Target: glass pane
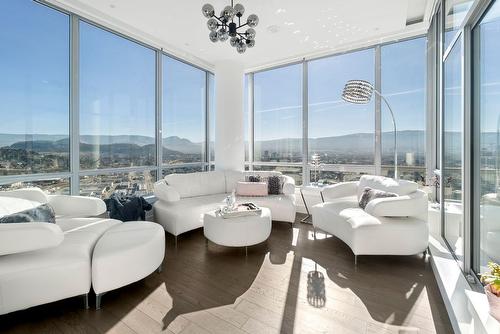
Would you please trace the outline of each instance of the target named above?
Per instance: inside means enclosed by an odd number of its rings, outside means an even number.
[[[215,94],[215,79],[214,75],[210,73],[209,76],[209,123],[210,121],[209,128],[209,143],[210,161],[215,161],[215,144],[216,136],[215,138],[216,128],[216,117]]]
[[[374,164],[375,132],[375,110],[374,98],[370,103],[358,105],[345,102],[341,97],[344,86],[347,81],[356,79],[365,80],[374,84],[375,76],[375,67],[374,48],[366,50],[312,61],[308,64],[309,110],[308,130],[309,134],[309,161],[313,154],[319,154],[323,164],[355,164],[370,165]]]
[[[244,97],[243,102],[244,100],[243,111],[243,132],[244,130],[243,136],[244,142],[245,158],[245,162],[248,162],[250,158],[249,153],[250,127],[250,122],[249,99],[249,75],[245,75],[244,82]]]
[[[11,175],[58,172],[69,171],[69,19],[67,15],[32,1],[23,0],[13,1],[0,1],[0,113],[1,117],[0,128],[0,175]]]
[[[474,1],[475,0],[445,0],[445,25],[444,46],[444,50],[446,50],[450,44],[465,18],[471,7]]]
[[[254,160],[266,162],[302,162],[302,65],[298,64],[256,73],[254,77]]]
[[[205,112],[206,76],[206,72],[194,67],[169,57],[163,55],[163,163],[173,164],[178,163],[204,162],[205,136]]]
[[[94,169],[154,165],[156,161],[155,134],[155,52],[131,41],[86,23],[80,21],[80,165],[82,169]]]
[[[444,235],[449,245],[461,263],[463,260],[464,233],[463,218],[462,187],[462,180],[463,162],[462,157],[463,147],[462,143],[463,133],[463,107],[462,103],[463,99],[462,87],[461,38],[454,46],[451,52],[444,63],[444,104],[443,127],[444,134],[443,147],[443,170],[442,185],[444,188],[444,210],[445,212]]]
[[[118,173],[101,174],[101,175],[80,176],[80,195],[98,197],[103,199],[108,198],[112,194],[116,192],[117,193],[129,196],[133,195],[138,196],[143,196],[153,194],[153,187],[156,180],[156,171],[142,171],[138,172]]]
[[[480,149],[476,153],[474,161],[478,161],[479,169],[475,171],[475,176],[480,184],[480,191],[479,196],[475,196],[474,201],[480,205],[480,213],[475,218],[474,224],[479,224],[475,230],[479,230],[479,244],[475,246],[474,250],[479,263],[474,263],[474,269],[478,272],[484,272],[489,261],[500,263],[500,226],[498,218],[500,214],[500,111],[498,107],[500,103],[500,41],[498,37],[500,33],[500,3],[496,1],[473,32],[474,44],[475,48],[474,53],[475,92],[475,108],[474,113],[480,117],[477,128],[479,132],[473,137],[479,140]]]
[[[68,195],[70,194],[70,178],[51,178],[53,179],[48,179],[33,181],[15,182],[15,183],[0,185],[0,191],[6,191],[20,189],[24,188],[37,187],[49,194]]]
[[[317,172],[314,170],[310,170],[310,180],[317,183],[326,185],[330,184],[334,184],[343,182],[358,181],[362,175],[368,174],[370,173],[364,172],[338,171],[317,170]]]
[[[204,169],[202,165],[192,165],[188,166],[183,166],[168,168],[162,170],[162,176],[165,177],[166,175],[173,174],[184,174],[204,171]]]
[[[302,167],[297,166],[258,166],[254,165],[253,168],[254,171],[278,171],[285,175],[291,176],[295,180],[296,186],[298,186],[302,185]]]
[[[381,47],[381,63],[382,93],[390,105],[394,113],[397,129],[398,174],[400,178],[419,182],[425,184],[425,151],[426,139],[425,135],[426,123],[426,38],[418,38]],[[382,100],[382,134],[381,138],[382,148],[382,175],[394,178],[394,136],[392,120],[387,106]]]

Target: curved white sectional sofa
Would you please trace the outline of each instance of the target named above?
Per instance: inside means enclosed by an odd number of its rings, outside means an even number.
[[[263,176],[282,175],[285,179],[282,195],[270,195],[263,197],[237,197],[237,202],[252,202],[259,206],[270,208],[273,220],[293,223],[296,215],[295,198],[295,183],[293,178],[283,175],[279,172],[269,171],[212,171],[187,174],[171,174],[155,184],[155,194],[158,200],[154,205],[154,211],[155,221],[161,224],[166,231],[176,236],[188,231],[202,227],[204,213],[216,209],[222,205],[225,197],[235,189],[238,181],[244,181],[246,175],[259,175]]]
[[[4,240],[0,240],[0,280],[0,314],[3,314],[71,297],[88,294],[92,285],[91,274],[91,262],[93,250],[100,237],[110,228],[122,222],[112,219],[89,217],[102,214],[107,210],[104,202],[96,198],[73,196],[48,196],[39,189],[34,188],[0,193],[3,204],[12,199],[19,205],[30,205],[37,206],[41,203],[49,203],[56,213],[56,224],[40,223],[0,224],[0,234]],[[7,214],[14,213],[5,211],[9,208],[0,206],[0,213]],[[16,240],[16,244],[9,245],[6,240]]]
[[[0,192],[0,217],[35,208],[41,204],[48,204],[53,208],[56,215],[55,224],[42,222],[30,223],[10,223],[0,224],[0,315],[67,298],[84,295],[88,308],[88,295],[92,285],[97,295],[95,307],[99,308],[101,294],[144,278],[158,268],[163,260],[165,247],[165,233],[160,225],[150,222],[131,222],[123,223],[119,220],[95,217],[106,212],[106,204],[97,198],[75,196],[47,195],[37,187],[5,192]]]
[[[359,182],[348,182],[326,187],[322,190],[325,202],[312,207],[313,226],[339,238],[349,246],[355,255],[411,255],[423,252],[427,249],[429,240],[429,226],[427,216],[428,199],[426,193],[418,189],[415,182],[393,179],[379,176],[363,175]],[[364,210],[359,207],[359,200],[365,187],[395,193],[397,197],[378,198],[370,201]]]

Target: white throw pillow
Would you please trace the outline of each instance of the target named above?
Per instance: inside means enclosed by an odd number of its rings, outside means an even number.
[[[35,223],[24,223],[0,224],[0,255],[12,254],[54,247],[60,244],[65,236],[58,225],[51,223],[45,223],[37,222]],[[19,198],[0,196],[0,217],[2,217],[38,207],[42,203],[25,199]]]
[[[57,224],[49,223],[26,223],[4,224],[0,224],[0,256],[25,252],[44,249],[58,246],[64,240],[64,234],[61,229]]]

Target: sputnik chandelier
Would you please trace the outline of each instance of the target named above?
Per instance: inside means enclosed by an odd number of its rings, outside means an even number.
[[[205,17],[209,19],[207,23],[208,29],[210,30],[209,39],[214,43],[218,41],[224,42],[229,38],[231,46],[235,47],[238,53],[243,53],[247,50],[245,49],[254,47],[255,43],[255,38],[256,32],[253,28],[257,26],[259,19],[257,15],[253,14],[248,16],[246,23],[242,24],[241,19],[245,10],[244,6],[240,4],[233,5],[233,0],[231,0],[231,5],[226,6],[221,12],[219,17],[215,15],[214,7],[210,4],[203,5],[202,12]],[[243,32],[237,30],[243,28],[248,25],[248,29]],[[237,19],[238,23],[233,22]]]

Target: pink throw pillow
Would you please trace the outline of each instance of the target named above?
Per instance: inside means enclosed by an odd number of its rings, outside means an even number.
[[[236,190],[236,194],[239,196],[255,196],[253,197],[262,196],[267,196],[268,194],[268,186],[266,182],[243,182],[241,181],[237,183]]]

